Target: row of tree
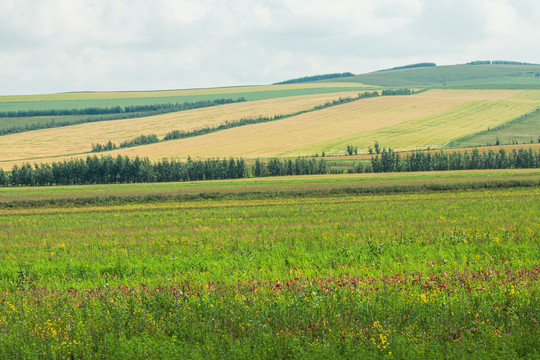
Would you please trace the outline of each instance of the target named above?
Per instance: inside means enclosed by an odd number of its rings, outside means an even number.
[[[387,71],[396,70],[408,69],[413,68],[428,67],[432,67],[436,66],[436,63],[430,62],[421,62],[423,63],[418,63],[407,65],[395,67],[387,69],[379,70],[377,72]]]
[[[488,60],[478,60],[476,61],[472,61],[467,63],[467,65],[486,65],[495,64],[508,65],[538,65],[538,64],[523,62],[514,61],[500,60],[492,60],[494,61]]]
[[[92,155],[82,159],[73,159],[47,164],[32,164],[26,163],[20,166],[14,165],[10,172],[5,172],[0,168],[0,186],[16,186],[21,185],[32,186],[103,184],[126,183],[192,181],[201,180],[231,179],[255,176],[268,176],[322,174],[327,173],[326,162],[322,159],[318,160],[301,158],[290,160],[271,159],[267,162],[256,160],[254,164],[248,165],[242,158],[194,160],[190,158],[186,161],[179,161],[166,159],[156,162],[152,162],[147,158],[131,157],[119,155],[117,157]]]
[[[409,95],[414,94],[414,91],[410,89],[406,88],[402,88],[404,89],[387,89],[382,91],[382,96],[388,96],[405,95]]]
[[[179,139],[198,136],[210,133],[241,126],[261,123],[273,121],[278,120],[291,115],[277,115],[269,117],[263,116],[255,118],[243,118],[239,120],[227,121],[219,125],[211,127],[207,127],[189,131],[174,130],[168,133],[164,136],[163,141]]]
[[[522,148],[518,150],[514,149],[510,152],[506,152],[502,147],[497,153],[492,150],[480,153],[476,148],[470,152],[428,152],[416,151],[408,154],[403,158],[397,153],[391,149],[383,148],[379,155],[372,156],[370,167],[367,172],[397,172],[450,170],[483,169],[537,168],[540,168],[540,150],[534,152],[531,147],[527,150]]]
[[[95,107],[66,109],[28,110],[10,111],[0,112],[0,117],[26,117],[49,116],[62,116],[85,115],[91,115],[114,114],[140,112],[157,112],[161,113],[179,111],[219,105],[247,101],[242,97],[235,99],[229,99],[223,98],[219,99],[198,101],[194,102],[174,103],[143,105],[104,107]]]
[[[290,84],[310,82],[324,80],[339,78],[348,77],[354,76],[354,74],[350,72],[345,72],[343,73],[336,73],[319,75],[311,76],[304,76],[306,77],[292,79],[276,83],[274,83],[274,85],[285,84]]]

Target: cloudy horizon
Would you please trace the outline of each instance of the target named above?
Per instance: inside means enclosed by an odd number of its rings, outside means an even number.
[[[1,11],[0,16],[0,95],[85,91],[156,90],[266,84],[309,75],[349,71],[357,74],[419,62],[434,62],[440,65],[460,64],[475,60],[509,60],[540,63],[540,49],[536,46],[540,37],[540,2],[532,0],[377,0],[337,0],[332,2],[316,0],[211,0],[189,1],[159,0],[69,0],[0,0]]]

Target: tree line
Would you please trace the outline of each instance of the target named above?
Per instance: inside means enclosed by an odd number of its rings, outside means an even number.
[[[402,88],[404,89],[387,89],[382,91],[382,96],[388,96],[405,95],[409,95],[414,94],[414,91],[410,89],[406,88]]]
[[[330,168],[324,159],[305,158],[287,159],[272,158],[267,161],[257,159],[250,165],[242,158],[193,160],[181,161],[165,159],[153,163],[147,158],[121,156],[100,156],[92,155],[82,159],[72,159],[51,163],[14,165],[11,171],[6,172],[0,169],[0,186],[43,186],[157,182],[170,182],[227,179],[255,177],[321,174],[336,173],[335,169]],[[400,172],[483,169],[540,168],[540,150],[514,149],[510,152],[500,149],[496,153],[492,150],[482,153],[475,149],[471,152],[428,152],[416,151],[408,154],[404,157],[389,148],[383,148],[378,154],[372,156],[371,160],[365,167],[361,161],[346,171],[350,173],[375,172]]]
[[[531,63],[514,61],[500,60],[492,60],[494,61],[488,60],[478,60],[476,61],[472,61],[467,63],[467,65],[488,65],[493,64],[498,65],[496,64],[507,65],[537,65],[539,64]]]
[[[470,152],[466,151],[462,152],[432,152],[415,151],[408,154],[403,158],[397,153],[391,149],[383,148],[381,152],[373,156],[367,169],[357,169],[357,172],[404,172],[427,171],[454,170],[499,169],[540,168],[540,150],[534,152],[532,148],[527,149],[522,148],[508,152],[502,148],[495,152],[491,150],[481,153],[476,148]]]
[[[242,97],[235,99],[228,99],[224,98],[211,100],[205,100],[193,102],[173,103],[142,105],[103,107],[96,107],[64,109],[32,110],[28,110],[8,111],[0,112],[0,117],[28,117],[51,116],[93,115],[114,114],[140,112],[158,112],[162,113],[179,111],[226,104],[247,101]]]
[[[275,83],[272,85],[289,84],[302,83],[316,81],[331,79],[356,76],[353,73],[349,72],[346,72],[342,73],[336,73],[319,75],[300,77],[302,78],[297,78],[284,81]]]
[[[408,69],[412,68],[429,67],[435,67],[436,65],[436,63],[430,62],[421,62],[423,63],[418,63],[407,65],[395,67],[387,69],[379,70],[375,72],[391,71],[394,70]]]
[[[130,183],[169,182],[244,178],[248,177],[292,175],[323,174],[327,173],[328,169],[324,159],[319,160],[303,158],[283,160],[275,158],[265,162],[258,159],[251,165],[247,164],[244,159],[240,158],[221,159],[215,158],[196,160],[189,158],[185,161],[181,161],[165,159],[153,163],[147,158],[121,156],[99,156],[94,155],[81,159],[71,159],[60,162],[37,164],[26,163],[20,166],[16,165],[9,172],[5,172],[0,168],[0,186],[43,186]]]

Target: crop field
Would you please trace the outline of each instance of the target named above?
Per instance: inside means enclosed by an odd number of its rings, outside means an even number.
[[[511,120],[520,115],[534,110],[540,104],[537,100],[510,99],[520,92],[510,91],[455,91],[434,90],[406,97],[399,96],[372,98],[300,115],[270,123],[251,125],[191,138],[127,149],[119,150],[111,154],[145,155],[155,159],[170,156],[184,158],[188,156],[205,158],[215,156],[217,148],[222,156],[240,156],[249,158],[279,156],[310,156],[325,151],[329,154],[344,154],[347,144],[357,145],[364,153],[376,140],[383,146],[401,150],[441,146],[457,137]],[[492,97],[496,100],[485,100]]]
[[[375,86],[393,86],[412,87],[416,86],[445,87],[463,87],[495,89],[515,88],[520,89],[540,89],[540,77],[535,76],[540,70],[540,65],[453,65],[447,66],[427,67],[375,72],[332,80],[340,82],[359,82]]]
[[[132,358],[181,357],[214,359],[231,357],[282,358],[495,358],[537,358],[540,354],[538,335],[540,227],[540,187],[487,189],[380,194],[277,195],[272,197],[193,199],[83,205],[53,204],[37,207],[4,208],[0,210],[0,349],[6,358]]]
[[[488,128],[497,126],[536,109],[540,103],[507,100],[503,101],[481,100],[472,101],[442,113],[401,123],[396,125],[362,133],[350,135],[335,141],[328,141],[318,145],[324,149],[336,149],[345,148],[347,144],[356,144],[364,151],[377,140],[382,146],[403,150],[410,150],[429,147],[434,148],[440,148],[451,141],[464,135],[477,132]],[[300,150],[309,151],[312,147]]]
[[[52,122],[52,121],[57,122],[63,121],[68,122],[75,122],[81,119],[89,119],[103,116],[101,115],[71,115],[69,116],[41,116],[35,117],[13,118],[0,118],[0,130],[9,129],[15,127],[21,127],[30,126],[36,124],[44,124]]]
[[[190,102],[228,98],[236,98],[243,97],[247,100],[260,100],[293,96],[322,94],[349,91],[362,91],[370,88],[360,83],[309,83],[305,84],[268,85],[182,90],[135,92],[93,92],[50,94],[42,95],[7,96],[0,96],[0,112],[26,110],[79,109],[93,107],[104,107],[125,106],[146,105]]]
[[[453,142],[452,146],[460,146],[458,147],[470,146],[493,145],[497,143],[504,144],[508,144],[519,143],[523,144],[540,143],[540,111],[536,111],[512,122],[501,126],[474,134],[466,136]]]
[[[56,157],[66,155],[90,152],[92,143],[104,143],[108,141],[119,142],[133,138],[143,134],[154,133],[161,137],[171,130],[179,130],[188,131],[209,126],[215,126],[230,121],[263,116],[269,117],[277,115],[284,115],[309,110],[318,105],[343,97],[355,97],[358,92],[342,92],[329,94],[289,97],[281,99],[275,99],[245,102],[177,112],[149,117],[92,123],[49,129],[40,130],[24,133],[8,135],[0,137],[0,146],[2,150],[0,157],[0,167],[7,168],[5,163],[16,160],[32,161],[49,157]]]
[[[431,90],[409,96],[390,96],[366,99],[306,113],[272,122],[248,125],[190,138],[112,151],[112,155],[146,156],[154,160],[169,157],[184,159],[190,156],[197,158],[229,156],[250,158],[280,156],[310,156],[324,152],[334,155],[344,154],[347,144],[356,145],[364,154],[376,140],[383,146],[399,150],[408,150],[422,148],[441,148],[455,139],[500,125],[533,111],[540,106],[538,91],[491,90]],[[119,142],[144,134],[156,133],[159,137],[172,130],[192,130],[249,117],[281,115],[310,109],[327,101],[341,97],[353,96],[357,93],[346,92],[333,94],[315,95],[231,104],[148,117],[95,123],[2,136],[0,140],[2,151],[0,166],[7,170],[14,164],[26,161],[48,162],[76,155],[83,156],[90,150],[92,143]]]
[[[540,169],[521,168],[538,166],[535,152],[540,148],[540,65],[454,65],[388,70],[324,81],[290,84],[159,91],[85,92],[0,97],[0,150],[0,190],[0,359],[144,359],[165,358],[200,359],[540,359]],[[441,157],[418,154],[408,163],[397,161],[415,152],[471,152],[475,155],[452,156],[452,166]],[[372,171],[513,167],[509,169],[376,173]],[[188,110],[173,104],[217,99],[220,103]],[[37,165],[76,158],[85,159],[89,155],[115,156],[43,167]],[[148,183],[126,183],[132,181],[194,180],[200,178],[225,180]],[[511,155],[486,158],[477,154],[502,149]],[[374,144],[384,149],[381,161],[371,160]],[[151,139],[145,144],[128,147],[119,144],[135,139]],[[325,175],[263,176],[321,172]],[[155,161],[167,159],[181,160],[153,164],[136,156]]]

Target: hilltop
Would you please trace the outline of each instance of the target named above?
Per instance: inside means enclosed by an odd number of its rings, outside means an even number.
[[[368,86],[381,87],[415,87],[448,88],[493,89],[540,89],[540,65],[510,61],[474,61],[466,64],[458,65],[437,66],[435,63],[427,62],[394,67],[363,74],[353,74],[349,72],[308,76],[279,82],[275,84],[329,82],[341,82],[362,83]]]
[[[420,87],[490,89],[540,89],[540,65],[528,64],[519,65],[513,64],[474,64],[470,63],[461,65],[437,66],[427,66],[385,70],[332,80],[334,82],[359,82],[367,85],[387,87]]]

